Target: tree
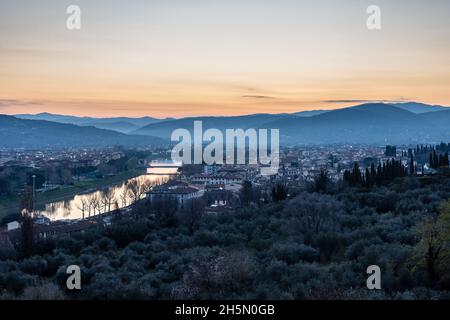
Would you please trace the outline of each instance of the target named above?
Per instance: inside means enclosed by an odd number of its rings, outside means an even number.
[[[122,207],[126,207],[128,203],[129,197],[129,193],[128,184],[126,183],[124,183],[121,188],[120,196],[119,196],[121,201]]]
[[[62,300],[66,298],[63,291],[56,284],[50,283],[46,283],[42,284],[37,285],[39,286],[29,287],[25,288],[20,298],[26,300]]]
[[[158,198],[152,199],[151,204],[151,209],[154,213],[156,218],[157,223],[161,226],[176,226],[177,220],[176,214],[178,209],[178,204],[177,200],[169,197],[170,198]]]
[[[115,197],[114,188],[106,188],[102,193],[102,201],[105,214],[107,212],[111,212],[111,207],[112,205],[115,201]]]
[[[433,150],[433,168],[437,169],[439,166],[439,158],[436,152],[436,150]]]
[[[439,207],[439,214],[437,218],[427,218],[417,227],[417,233],[420,240],[416,246],[414,258],[415,262],[415,269],[424,268],[426,272],[428,284],[430,287],[434,287],[442,275],[446,274],[449,270],[450,264],[450,201],[448,201]]]
[[[99,194],[97,192],[93,197],[93,201],[94,215],[95,213],[95,209],[97,210],[98,214],[101,214],[102,212],[102,202]]]
[[[142,180],[135,178],[137,179],[130,180],[127,185],[127,187],[132,203],[139,201],[145,193],[147,189],[146,185],[144,184]]]
[[[366,169],[364,174],[361,173],[358,163],[355,162],[352,171],[346,170],[344,173],[343,179],[346,184],[353,187],[359,187],[363,185],[370,187],[375,185],[375,184],[379,186],[396,178],[405,176],[408,174],[408,170],[405,168],[401,162],[394,159],[390,159],[382,164],[380,162],[376,170],[373,163],[370,170]],[[413,165],[411,170],[415,170]]]
[[[360,170],[358,162],[354,162],[354,163],[352,171],[345,170],[344,175],[344,182],[351,186],[360,186],[363,181],[363,177]]]
[[[85,219],[85,215],[87,208],[88,210],[89,205],[88,201],[85,196],[81,196],[79,202],[77,202],[77,208],[81,211],[82,215],[82,219],[84,220]]]
[[[33,250],[34,233],[33,230],[33,213],[34,207],[33,190],[31,187],[25,186],[20,198],[20,233],[20,250],[23,257],[29,257]]]
[[[151,191],[153,186],[157,184],[151,180],[144,179],[143,183],[142,181],[142,186],[143,194],[147,193]]]
[[[368,167],[367,169],[366,167],[365,172],[364,179],[366,187],[371,187],[373,185],[372,182],[372,178],[371,174]]]
[[[326,232],[335,227],[333,221],[340,208],[340,204],[331,196],[317,193],[300,193],[299,195],[287,203],[283,211],[284,215],[290,215],[294,217],[298,220],[298,226],[302,233],[318,233],[322,231]]]
[[[272,187],[272,197],[275,202],[279,202],[284,200],[286,199],[288,194],[288,190],[287,187],[282,184],[278,183],[275,187]]]
[[[429,165],[432,169],[434,166],[434,162],[433,155],[431,152],[429,155],[429,161],[428,159]]]
[[[328,172],[324,170],[321,170],[318,176],[315,178],[314,183],[314,191],[317,192],[322,193],[326,193],[328,190],[329,185],[330,181],[328,174]]]
[[[33,221],[32,212],[28,211],[29,210],[23,208],[21,218],[21,238],[20,245],[21,253],[23,257],[28,257],[32,255],[34,242]]]
[[[73,182],[72,172],[69,169],[65,168],[60,168],[59,173],[60,177],[60,181],[65,185],[72,184]]]
[[[439,166],[442,167],[449,167],[449,157],[448,152],[444,153],[446,154],[440,155]]]
[[[205,202],[201,199],[193,199],[186,201],[184,205],[178,210],[177,215],[179,222],[187,227],[190,235],[192,235],[197,227],[199,222],[204,214]]]
[[[90,194],[87,199],[89,206],[89,218],[91,215],[91,209],[95,217],[96,209],[98,209],[100,205],[101,206],[98,196],[96,193],[92,193],[94,194]],[[99,213],[101,213],[100,211],[99,209]]]
[[[241,202],[244,206],[248,206],[253,200],[253,187],[251,182],[247,180],[243,182],[243,185],[240,191],[240,196]]]
[[[34,209],[33,188],[29,186],[26,186],[23,190],[20,195],[20,211],[21,213],[24,209],[25,211],[32,213]]]
[[[415,166],[414,161],[414,157],[411,153],[410,158],[409,169],[409,173],[411,176],[415,174]]]
[[[247,252],[231,252],[215,258],[202,258],[192,261],[188,269],[183,276],[183,282],[179,285],[174,287],[171,294],[172,298],[177,299],[205,299],[218,298],[224,299],[240,292],[249,291],[256,276],[257,267],[255,260],[251,254]]]

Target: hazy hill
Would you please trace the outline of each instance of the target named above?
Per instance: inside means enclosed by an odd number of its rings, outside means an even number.
[[[0,146],[63,145],[109,145],[113,144],[144,145],[149,143],[146,136],[153,136],[169,140],[174,129],[183,128],[192,131],[194,120],[203,121],[203,130],[214,128],[224,131],[225,129],[276,128],[280,130],[281,142],[285,144],[322,144],[343,143],[356,144],[360,143],[387,144],[430,143],[450,140],[450,108],[433,106],[412,102],[397,104],[371,103],[330,111],[318,110],[308,113],[282,114],[256,114],[240,116],[204,117],[194,117],[178,119],[166,119],[162,120],[148,117],[138,118],[95,118],[54,115],[46,113],[35,115],[21,115],[21,117],[46,118],[59,122],[75,122],[80,126],[44,121],[32,121],[3,116],[0,123]],[[119,131],[134,134],[129,136],[111,130]],[[140,123],[152,122],[141,127]]]
[[[251,128],[258,128],[269,122],[280,120],[280,121],[291,118],[299,118],[293,115],[283,114],[251,114],[253,115],[233,116],[228,117],[224,116],[220,117],[195,117],[172,120],[148,125],[132,132],[136,134],[156,136],[161,137],[170,138],[171,133],[178,128],[185,128],[189,130],[193,130],[193,125],[194,121],[202,121],[204,131],[210,128],[216,128],[220,130],[224,130],[228,128],[240,128],[244,129]]]
[[[162,139],[153,137],[146,137],[122,134],[115,131],[100,129],[93,127],[87,127],[40,120],[32,120],[20,119],[12,116],[0,115],[0,147],[23,147],[28,148],[51,147],[77,147],[112,146],[116,145],[131,146],[138,146],[159,145],[165,142]]]
[[[83,124],[82,126],[92,126],[101,129],[112,130],[124,133],[129,133],[141,127],[139,126],[129,122],[123,121],[119,121],[117,122],[113,122],[109,123],[107,122],[101,123],[103,122],[97,123],[95,122],[87,124]]]
[[[40,113],[38,114],[18,114],[13,116],[18,118],[32,120],[43,120],[62,123],[79,125],[80,126],[92,126],[103,129],[107,129],[127,133],[149,124],[155,123],[167,120],[168,119],[160,119],[149,117],[132,118],[128,117],[97,118],[93,117],[82,117],[45,113]]]
[[[306,111],[303,111],[294,113],[292,114],[301,117],[310,117],[314,116],[327,112],[331,111],[329,110],[310,110]]]
[[[222,130],[229,128],[276,128],[280,129],[281,142],[287,144],[367,143],[383,144],[390,143],[404,143],[437,142],[450,139],[450,109],[419,114],[389,104],[377,103],[370,103],[342,109],[334,110],[307,117],[283,114],[279,115],[262,114],[232,117],[209,117],[187,118],[148,125],[135,131],[135,134],[152,135],[169,139],[172,131],[178,128],[185,128],[192,131],[193,120],[203,120],[204,129],[213,127]]]
[[[363,105],[331,111],[309,118],[303,118],[293,119],[288,122],[273,122],[265,125],[272,127],[279,127],[285,143],[293,144],[314,143],[373,143],[377,144],[394,143],[413,143],[438,141],[450,139],[450,132],[441,113],[448,115],[450,110],[417,114],[388,104],[363,104]]]
[[[425,121],[431,125],[438,127],[443,127],[448,131],[446,132],[450,132],[450,109],[446,110],[431,112],[421,114],[420,117],[423,121]]]
[[[421,103],[413,102],[408,102],[404,103],[395,103],[390,105],[392,105],[399,108],[418,114],[429,112],[438,111],[442,111],[450,108],[448,107],[441,106],[437,105],[430,105]]]

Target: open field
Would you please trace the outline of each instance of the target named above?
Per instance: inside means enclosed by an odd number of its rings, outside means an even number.
[[[61,201],[72,198],[77,194],[100,189],[109,186],[120,183],[126,180],[145,173],[144,169],[136,169],[121,173],[115,176],[99,179],[87,181],[76,181],[73,186],[68,186],[45,192],[38,192],[36,198],[36,204],[37,208],[42,208],[45,204],[53,202]],[[19,195],[14,195],[12,196],[6,196],[0,197],[0,219],[9,214],[11,214],[19,211]]]

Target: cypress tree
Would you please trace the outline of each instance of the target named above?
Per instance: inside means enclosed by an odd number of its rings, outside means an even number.
[[[352,171],[354,185],[358,185],[360,184],[362,179],[361,174],[359,167],[359,166],[358,162],[355,162],[354,164],[353,173]]]
[[[370,187],[372,185],[372,181],[369,169],[367,168],[366,167],[365,174],[365,183],[367,187]]]
[[[434,164],[433,168],[436,169],[439,167],[439,156],[438,158],[437,154],[435,150],[433,150],[433,156]]]
[[[371,173],[370,171],[372,185],[375,184],[376,180],[376,175],[377,177],[375,166],[373,162],[371,165]]]
[[[429,155],[429,164],[430,168],[432,168],[434,163],[433,156],[433,155],[431,152]]]
[[[412,154],[411,154],[409,166],[409,173],[410,175],[414,175],[415,171],[414,164],[414,158]]]

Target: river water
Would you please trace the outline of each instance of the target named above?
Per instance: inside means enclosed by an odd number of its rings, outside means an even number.
[[[90,217],[129,206],[136,201],[145,197],[145,192],[149,190],[151,187],[165,182],[169,179],[170,175],[175,173],[174,170],[169,170],[162,168],[159,170],[154,170],[149,174],[139,176],[123,182],[122,184],[114,185],[104,189],[89,193],[83,194],[79,194],[72,198],[66,201],[62,201],[46,204],[45,209],[38,213],[48,218],[52,221],[63,220],[81,219]]]

